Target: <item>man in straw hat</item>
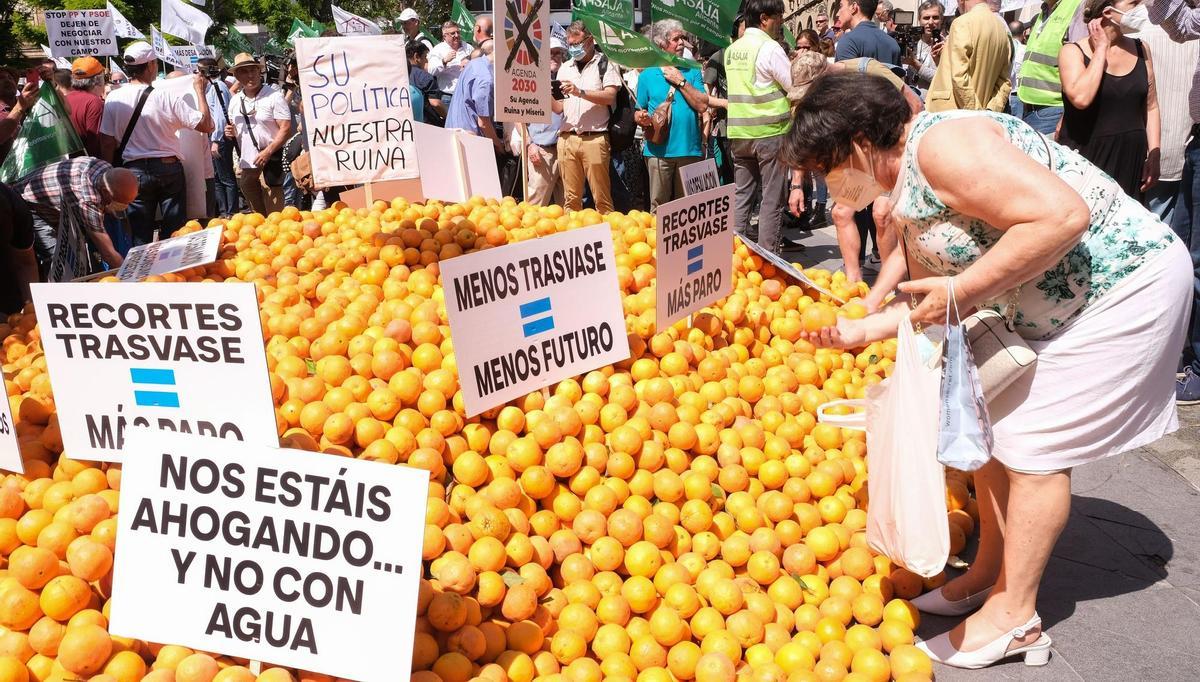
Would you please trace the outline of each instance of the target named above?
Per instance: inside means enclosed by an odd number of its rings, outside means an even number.
[[[246,200],[254,211],[267,215],[271,212],[282,210],[284,174],[281,151],[292,131],[290,108],[282,93],[265,82],[265,66],[247,52],[236,55],[231,71],[242,88],[232,98],[229,105],[229,122],[225,128],[225,136],[236,140],[240,157],[239,164],[240,171],[239,186]]]

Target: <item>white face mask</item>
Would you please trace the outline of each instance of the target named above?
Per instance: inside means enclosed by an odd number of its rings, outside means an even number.
[[[1120,16],[1119,23],[1121,33],[1125,35],[1135,34],[1143,31],[1149,20],[1146,6],[1143,3],[1125,13],[1115,7],[1110,8]]]
[[[830,195],[834,202],[851,207],[855,212],[860,211],[871,205],[873,201],[887,191],[876,179],[873,169],[873,150],[868,155],[868,172],[853,167],[853,155],[847,166],[830,171],[827,175],[826,180]]]

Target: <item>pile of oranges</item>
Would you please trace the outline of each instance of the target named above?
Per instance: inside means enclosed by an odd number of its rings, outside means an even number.
[[[226,221],[219,261],[151,281],[251,281],[257,285],[278,430],[285,446],[426,469],[431,476],[411,678],[421,682],[659,680],[867,681],[931,679],[933,665],[912,643],[919,616],[908,601],[945,578],[921,579],[866,547],[866,448],[863,434],[816,423],[816,408],[832,399],[857,397],[890,374],[896,352],[894,340],[848,350],[815,349],[801,332],[867,313],[857,301],[867,290],[838,274],[809,269],[807,276],[849,303],[842,305],[790,282],[736,241],[733,293],[669,329],[655,330],[655,231],[650,214],[610,215],[474,199],[462,204],[414,204],[398,199],[356,211],[339,205],[322,211],[242,215]],[[106,631],[121,467],[74,461],[63,450],[35,317],[29,308],[0,324],[0,357],[27,471],[0,482],[0,682],[95,680],[106,682],[270,682],[331,680],[330,676],[270,666],[255,675],[245,661],[182,647],[113,637]],[[611,226],[632,356],[466,420],[437,264],[458,255],[602,222]],[[966,476],[950,475],[946,485],[953,550],[961,549],[978,516]]]

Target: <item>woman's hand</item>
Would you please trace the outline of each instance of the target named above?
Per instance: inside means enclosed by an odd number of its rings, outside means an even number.
[[[793,216],[798,218],[804,211],[805,208],[804,203],[805,199],[803,189],[799,188],[795,188],[790,190],[788,198],[788,205],[789,211]]]
[[[1109,38],[1102,25],[1103,19],[1097,18],[1088,22],[1087,26],[1089,34],[1089,38],[1093,47],[1094,58],[1098,57],[1103,58],[1107,56],[1105,53],[1110,44]]]
[[[845,349],[858,348],[867,344],[866,333],[862,321],[845,318],[839,318],[836,326],[826,327],[816,332],[802,332],[800,338],[809,342],[818,347]]]
[[[1143,169],[1140,190],[1144,192],[1146,191],[1157,183],[1160,175],[1160,150],[1156,148],[1151,150],[1148,154]]]
[[[929,277],[922,279],[900,283],[898,288],[901,292],[909,294],[919,301],[917,305],[909,314],[910,320],[916,324],[925,324],[932,325],[945,323],[949,304],[947,287],[949,278],[945,277]],[[962,311],[965,307],[960,303],[958,307]]]

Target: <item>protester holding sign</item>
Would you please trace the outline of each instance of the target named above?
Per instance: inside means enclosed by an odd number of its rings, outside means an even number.
[[[591,190],[597,212],[606,213],[613,211],[610,174],[611,149],[607,133],[611,107],[615,102],[619,88],[624,87],[618,68],[596,52],[596,40],[582,21],[574,21],[567,30],[567,51],[570,58],[560,69],[558,74],[564,99],[554,101],[553,110],[563,115],[563,124],[558,143],[558,153],[565,193],[565,209],[581,211],[585,178]]]
[[[247,202],[254,211],[265,215],[283,209],[283,172],[282,147],[290,135],[292,126],[290,109],[282,94],[273,87],[264,83],[265,67],[250,54],[242,53],[235,58],[232,71],[242,89],[230,100],[229,113],[230,123],[225,126],[226,138],[236,139],[240,160],[239,186]]]
[[[106,100],[100,127],[103,141],[103,158],[128,168],[138,177],[138,198],[129,206],[129,217],[135,245],[154,241],[157,214],[161,212],[163,233],[172,233],[185,223],[186,183],[176,131],[190,129],[207,134],[215,130],[205,94],[209,82],[201,75],[195,75],[193,83],[197,104],[194,108],[180,95],[154,86],[157,73],[157,57],[153,47],[142,40],[126,46],[123,57],[125,71],[131,80],[129,85],[110,93]]]
[[[660,205],[685,195],[678,169],[699,161],[703,153],[699,116],[707,110],[708,102],[700,68],[648,67],[638,76],[636,121],[645,129],[644,153],[649,174],[651,213]],[[679,21],[672,19],[664,19],[653,23],[652,38],[662,50],[682,56],[686,36]]]
[[[443,41],[432,49],[429,60],[429,73],[437,78],[439,88],[443,94],[442,101],[448,108],[456,88],[458,79],[471,54],[470,46],[464,43],[461,38],[459,25],[447,20],[442,27]]]
[[[104,107],[103,98],[105,83],[105,70],[102,64],[93,57],[81,57],[73,61],[71,89],[65,98],[71,120],[89,156],[101,157],[100,124]]]

